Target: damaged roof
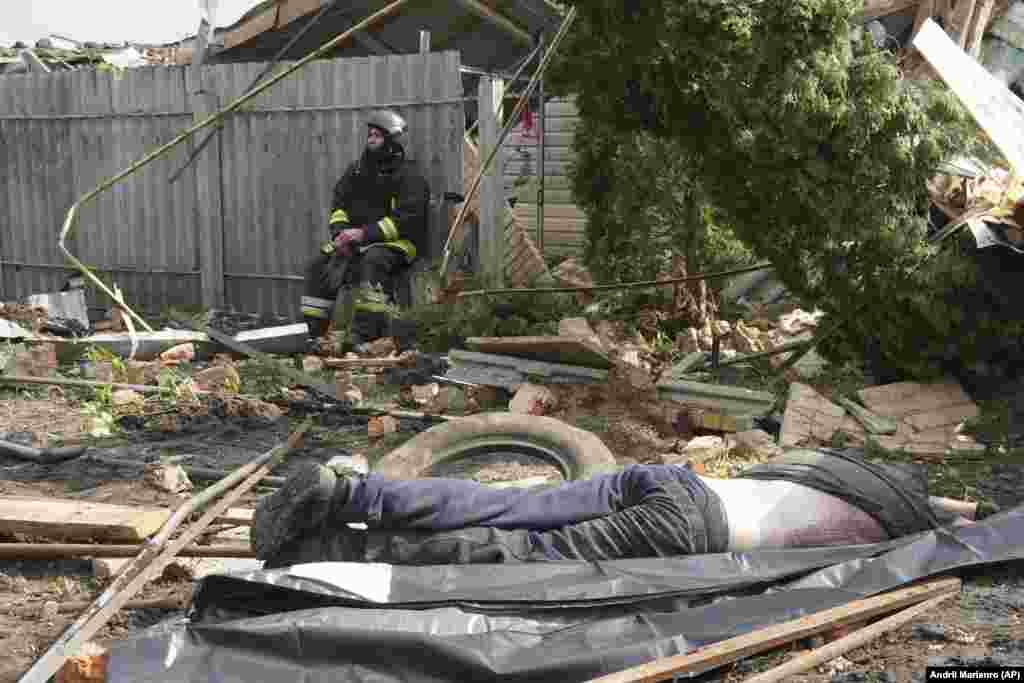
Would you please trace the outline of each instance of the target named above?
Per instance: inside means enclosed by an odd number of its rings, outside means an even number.
[[[345,58],[415,53],[419,51],[420,30],[431,32],[431,50],[459,50],[463,65],[489,71],[508,70],[528,53],[536,36],[541,33],[551,34],[558,29],[561,19],[558,9],[546,0],[458,0],[447,3],[410,3],[397,15],[364,32],[326,56]],[[331,0],[278,0],[250,13],[223,35],[223,48],[207,58],[209,62],[269,61]],[[283,58],[289,60],[302,58],[323,44],[389,4],[381,0],[351,0],[347,2],[335,2],[318,23],[303,36]]]

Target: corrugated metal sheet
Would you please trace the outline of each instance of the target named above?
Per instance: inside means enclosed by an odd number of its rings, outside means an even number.
[[[435,195],[461,187],[462,93],[457,52],[368,59],[318,61],[293,74],[226,118],[218,144],[220,152],[220,178],[199,177],[195,163],[172,185],[167,181],[204,137],[201,133],[82,206],[68,247],[108,282],[117,282],[134,308],[155,313],[169,306],[200,304],[200,227],[223,224],[226,306],[247,311],[295,315],[303,267],[325,235],[332,186],[364,146],[366,114],[375,107],[392,105],[410,121],[411,157],[423,164]],[[54,74],[10,76],[0,79],[0,147],[4,172],[0,184],[0,300],[17,300],[33,293],[58,290],[70,273],[56,246],[64,215],[74,200],[185,130],[194,121],[184,67],[150,67],[119,72],[84,70]],[[209,88],[225,106],[244,92],[264,64],[229,64],[207,67]],[[222,194],[222,217],[197,202],[197,182],[213,182]],[[90,292],[90,306],[105,308],[111,303]]]

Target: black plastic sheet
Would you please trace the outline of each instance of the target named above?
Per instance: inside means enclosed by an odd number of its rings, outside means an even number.
[[[925,577],[987,564],[1024,559],[1024,506],[970,526],[943,529],[872,546],[782,550],[612,562],[410,567],[346,564],[304,565],[285,570],[207,577],[196,594],[190,622],[158,626],[111,648],[107,681],[436,681],[581,681],[668,656],[684,654],[702,646],[882,592]]]

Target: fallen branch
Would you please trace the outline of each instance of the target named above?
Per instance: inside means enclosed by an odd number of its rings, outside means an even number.
[[[922,603],[906,609],[896,614],[789,661],[779,666],[747,679],[744,683],[775,683],[786,680],[797,674],[836,658],[906,624],[918,616],[927,612],[953,597],[957,596],[958,592],[951,592],[946,594],[937,596]]]
[[[571,287],[533,288],[515,288],[484,290],[473,290],[459,293],[456,297],[461,298],[473,296],[490,295],[552,293],[569,293],[585,291],[600,291],[655,287],[698,281],[705,281],[724,278],[746,273],[772,269],[775,267],[770,264],[762,263],[752,266],[724,271],[658,280]]]
[[[71,559],[80,558],[114,558],[135,557],[144,549],[145,545],[30,543],[0,543],[0,559],[5,560]],[[209,546],[191,545],[178,551],[177,556],[196,558],[251,558],[256,557],[250,547],[242,545],[213,545]]]
[[[67,657],[76,655],[82,645],[98,632],[121,607],[148,582],[159,575],[181,550],[190,544],[212,523],[221,516],[243,495],[298,445],[312,421],[307,419],[289,438],[285,444],[278,446],[235,471],[228,477],[183,504],[165,524],[159,533],[147,542],[142,552],[116,575],[110,585],[21,678],[18,683],[45,683],[60,669]],[[214,503],[206,513],[190,527],[168,544],[170,537],[185,519],[229,490],[224,498]]]
[[[772,649],[789,642],[806,638],[831,629],[855,623],[939,596],[946,596],[959,592],[961,583],[959,578],[939,578],[899,590],[856,601],[719,642],[690,654],[668,657],[594,679],[589,683],[650,683],[670,679],[680,674],[692,675],[730,663]]]

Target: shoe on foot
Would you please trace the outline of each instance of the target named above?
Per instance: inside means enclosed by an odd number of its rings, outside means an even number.
[[[301,465],[286,480],[279,490],[261,499],[254,512],[251,530],[251,545],[258,559],[265,559],[276,554],[285,543],[320,525],[328,514],[338,478],[332,470],[317,463],[308,462]]]

